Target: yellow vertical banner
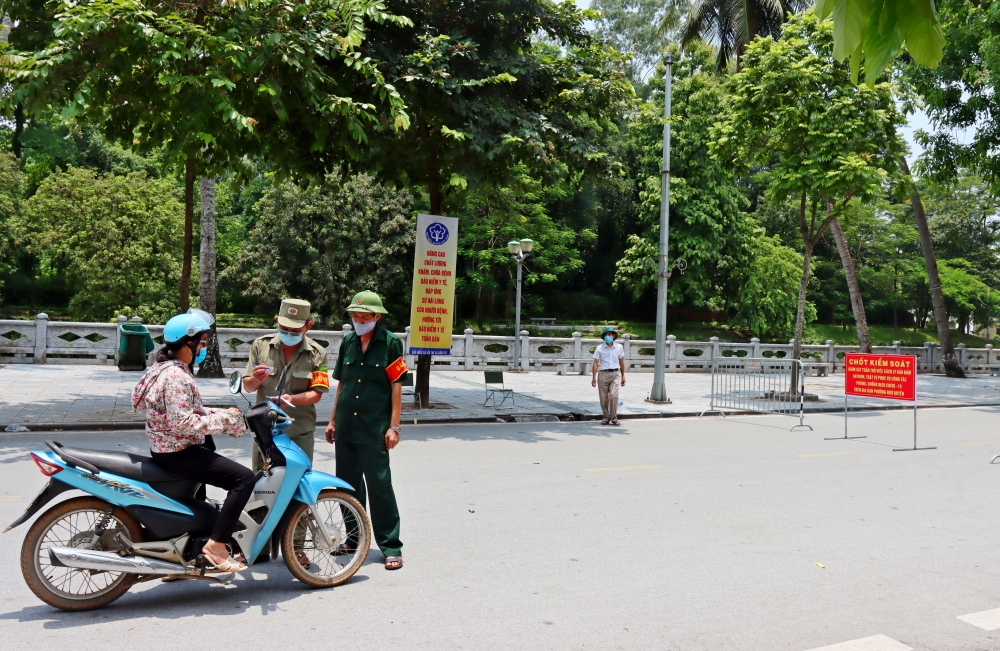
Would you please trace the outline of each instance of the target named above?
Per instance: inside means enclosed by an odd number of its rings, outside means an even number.
[[[409,348],[408,355],[451,355],[451,342],[454,314],[455,273],[457,261],[458,218],[419,214],[417,222],[410,327]]]

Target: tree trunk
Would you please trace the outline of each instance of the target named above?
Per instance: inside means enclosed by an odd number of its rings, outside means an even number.
[[[215,316],[217,308],[216,302],[216,233],[215,210],[215,179],[200,178],[200,249],[199,272],[199,296],[200,308]],[[208,340],[206,360],[199,366],[198,377],[209,378],[220,378],[224,377],[217,335],[217,324],[213,324]]]
[[[833,233],[844,270],[852,304],[852,310],[855,318],[858,340],[861,351],[865,353],[871,353],[872,349],[868,326],[862,298],[860,291],[855,269],[845,236],[838,220],[834,219],[829,225]]]
[[[808,240],[804,242],[804,260],[802,277],[800,283],[793,350],[792,359],[796,360],[800,359],[804,326],[804,317],[808,280],[809,282],[811,259],[813,248],[812,244]]]
[[[15,106],[14,117],[15,126],[12,141],[12,149],[13,153],[16,158],[21,158],[22,151],[21,136],[22,136],[25,122],[23,104],[19,103]]]
[[[194,168],[193,155],[188,153],[185,166],[185,212],[184,235],[184,245],[182,267],[182,274],[180,282],[180,312],[186,312],[189,308],[193,228],[193,202]]]
[[[947,377],[965,377],[965,373],[958,363],[954,352],[945,302],[941,286],[936,259],[923,204],[904,157],[899,156],[898,161],[902,170],[910,179],[910,189],[911,201],[925,263],[932,306],[942,350],[942,361]]]

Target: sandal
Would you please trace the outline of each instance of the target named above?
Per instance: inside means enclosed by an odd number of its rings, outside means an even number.
[[[601,425],[609,425],[609,421],[607,420],[602,420],[601,423]]]
[[[334,556],[353,555],[357,550],[357,546],[352,546],[348,544],[341,544],[333,553]]]
[[[622,425],[621,424],[620,421],[616,420],[611,421],[611,425],[618,426]]]
[[[248,569],[248,565],[242,562],[236,560],[231,556],[220,562],[216,562],[207,554],[203,552],[202,554],[210,566],[216,571],[227,573],[230,572],[240,572]]]
[[[385,570],[396,570],[400,569],[403,565],[403,561],[401,556],[390,556],[385,558]]]
[[[297,560],[302,567],[307,569],[311,566],[311,562],[307,555],[302,551],[296,551],[295,554]]]

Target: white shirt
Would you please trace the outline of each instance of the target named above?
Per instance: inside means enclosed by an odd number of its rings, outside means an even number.
[[[593,359],[599,360],[598,370],[620,370],[619,360],[624,358],[624,350],[621,344],[616,341],[610,346],[603,341],[594,351]]]

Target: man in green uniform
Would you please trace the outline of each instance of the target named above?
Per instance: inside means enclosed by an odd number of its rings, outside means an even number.
[[[399,514],[391,481],[388,452],[399,443],[403,377],[407,371],[403,356],[403,344],[399,338],[379,325],[378,321],[386,312],[378,295],[368,290],[355,295],[347,309],[353,321],[354,331],[346,335],[342,341],[333,377],[338,382],[336,400],[325,434],[328,442],[335,444],[336,475],[354,487],[354,495],[363,506],[368,499],[374,539],[385,557],[385,569],[394,570],[402,567]],[[349,552],[358,542],[349,536],[345,546]],[[347,522],[349,530],[356,528],[352,523]]]
[[[297,299],[282,299],[280,313],[276,316],[277,330],[276,334],[261,336],[252,343],[248,363],[243,373],[243,387],[248,392],[255,392],[258,403],[276,395],[279,378],[284,374],[284,387],[280,406],[294,421],[284,432],[313,460],[314,436],[317,418],[315,405],[329,389],[326,355],[327,350],[305,335],[314,323],[310,318],[310,302]],[[260,454],[254,445],[253,454],[253,469],[258,470],[261,466]]]

